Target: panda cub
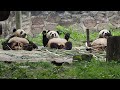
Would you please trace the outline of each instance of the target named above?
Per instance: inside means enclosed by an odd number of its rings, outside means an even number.
[[[27,38],[27,35],[25,31],[22,29],[17,29],[19,30],[13,29],[13,35],[9,37],[6,41],[2,42],[2,46],[3,50],[26,50],[30,51],[34,49],[37,49],[38,48],[36,44],[34,44],[31,40],[30,42]]]
[[[69,41],[68,40],[70,36],[70,35],[68,32],[65,36],[65,38],[60,38],[59,33],[58,31],[53,31],[47,30],[49,31],[44,31],[42,32],[43,36],[43,43],[44,47],[48,47],[52,48],[59,49],[71,50],[72,48],[72,43]]]
[[[104,29],[100,31],[97,39],[92,42],[90,47],[86,44],[87,49],[85,50],[89,50],[93,49],[98,51],[105,50],[107,46],[107,38],[113,35],[111,33],[109,30],[105,29]]]

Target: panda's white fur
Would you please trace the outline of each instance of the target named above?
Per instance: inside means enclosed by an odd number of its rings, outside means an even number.
[[[99,45],[107,46],[107,39],[105,38],[99,38],[95,40],[91,43],[92,46]]]
[[[111,35],[111,32],[109,30],[105,29],[104,29],[100,31],[99,34],[99,38],[107,38],[108,35]]]
[[[90,48],[87,44],[86,42],[86,46],[88,50],[90,50],[88,49],[98,51],[105,50],[107,46],[107,38],[99,38],[97,39],[92,42]]]
[[[11,38],[8,42],[9,43],[16,42],[25,43],[25,44],[30,42],[27,40],[27,39],[19,37],[15,37]]]
[[[10,45],[12,46],[10,46],[12,50],[23,50],[24,45],[29,44],[29,41],[27,39],[19,37],[14,37],[12,38],[7,42],[12,44]]]
[[[51,31],[53,30],[49,31],[48,31],[46,35],[47,38],[50,39],[55,38],[59,38],[60,37],[57,31]]]
[[[22,29],[16,29],[18,30],[14,29],[13,31],[13,35],[19,37],[27,38],[27,36],[26,32]]]
[[[60,45],[65,46],[65,43],[68,41],[66,39],[62,38],[53,38],[49,40],[47,46],[50,47],[51,43],[55,43],[59,45],[60,47]]]

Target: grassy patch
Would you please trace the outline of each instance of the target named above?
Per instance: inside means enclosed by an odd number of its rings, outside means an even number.
[[[120,63],[112,62],[102,62],[94,60],[93,60],[90,62],[83,61],[79,62],[74,62],[74,63],[69,65],[63,64],[63,66],[56,66],[48,62],[35,62],[17,63],[13,63],[9,64],[2,62],[0,62],[0,78],[4,78],[17,79],[27,79],[25,78],[34,79],[119,79],[120,77]]]

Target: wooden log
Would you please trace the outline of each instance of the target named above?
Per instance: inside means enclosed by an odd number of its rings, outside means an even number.
[[[113,61],[111,60],[119,61],[120,59],[120,36],[112,36],[108,38],[107,41],[106,55],[106,61]]]
[[[90,48],[91,45],[90,42],[89,33],[89,29],[86,29],[86,33],[87,39],[87,44]]]

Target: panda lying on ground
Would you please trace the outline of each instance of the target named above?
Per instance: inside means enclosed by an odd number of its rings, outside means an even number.
[[[72,43],[69,41],[68,40],[70,36],[70,35],[68,32],[65,36],[65,38],[60,38],[59,33],[58,31],[53,31],[47,30],[49,31],[44,31],[42,32],[43,36],[43,43],[44,47],[48,47],[52,48],[59,49],[71,50],[72,48]]]
[[[100,37],[95,40],[90,44],[92,46],[88,46],[86,42],[86,48],[87,46],[86,50],[93,50],[93,49],[97,51],[105,50],[107,46],[107,38],[113,35],[111,33],[109,30],[105,29],[104,29],[99,32],[99,36],[97,37]]]
[[[30,51],[34,49],[37,49],[38,48],[36,44],[34,44],[31,40],[30,42],[27,38],[26,40],[27,35],[25,31],[22,29],[17,29],[19,30],[13,29],[13,35],[9,37],[6,41],[2,42],[2,46],[3,50],[26,50]]]

